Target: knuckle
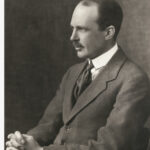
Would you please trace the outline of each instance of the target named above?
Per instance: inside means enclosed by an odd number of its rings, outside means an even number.
[[[17,135],[21,133],[19,131],[15,131],[15,135]]]
[[[4,143],[7,145],[5,146],[9,146],[10,145],[9,142]]]
[[[10,144],[16,147],[17,145],[18,147],[18,143],[14,140],[12,139],[10,142]]]
[[[7,138],[11,138],[13,134],[11,133],[9,134],[8,134]]]

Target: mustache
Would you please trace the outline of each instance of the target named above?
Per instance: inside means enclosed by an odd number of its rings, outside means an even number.
[[[73,41],[72,43],[74,47],[79,47],[83,48],[84,46],[80,43],[76,41]]]

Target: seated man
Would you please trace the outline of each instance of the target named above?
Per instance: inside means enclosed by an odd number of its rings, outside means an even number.
[[[70,38],[76,51],[78,57],[86,59],[85,62],[72,66],[65,74],[54,98],[48,106],[42,118],[36,127],[30,130],[27,134],[23,134],[18,131],[8,135],[9,141],[6,142],[7,150],[59,150],[144,150],[146,147],[147,140],[145,135],[144,124],[148,116],[150,103],[148,97],[149,87],[147,78],[144,72],[126,57],[121,48],[116,41],[122,21],[123,15],[122,10],[119,4],[113,0],[82,0],[76,7],[73,13],[71,21],[72,33],[71,38]]]

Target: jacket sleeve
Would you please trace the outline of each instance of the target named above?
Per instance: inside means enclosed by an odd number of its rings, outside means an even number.
[[[120,87],[120,88],[116,97],[116,101],[110,114],[107,120],[107,121],[106,125],[100,128],[97,132],[97,140],[92,140],[92,139],[88,141],[88,145],[69,144],[63,145],[50,145],[46,147],[44,147],[44,150],[131,150],[136,149],[134,144],[134,147],[132,143],[136,143],[137,138],[141,130],[141,133],[149,113],[149,107],[150,105],[148,93],[149,91],[149,86],[147,78],[142,74],[140,73],[138,74],[133,74],[124,80],[124,81]]]
[[[62,107],[64,92],[64,88],[63,88],[69,74],[69,69],[66,74],[65,74],[57,91],[55,96],[51,101],[47,107],[45,111],[43,116],[39,122],[37,126],[27,132],[27,134],[32,135],[35,139],[40,145],[48,145],[53,142],[53,141],[57,134],[60,128],[63,124],[62,119]]]

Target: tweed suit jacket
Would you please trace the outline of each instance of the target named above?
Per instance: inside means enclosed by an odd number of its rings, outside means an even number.
[[[117,52],[98,76],[85,90],[78,98],[75,105],[72,108],[72,94],[74,86],[78,77],[82,71],[85,65],[85,62],[72,66],[64,76],[55,97],[52,100],[48,106],[42,118],[36,127],[30,130],[28,134],[32,135],[40,144],[44,146],[44,150],[145,150],[146,140],[144,125],[149,113],[149,108],[150,104],[148,94],[149,86],[147,77],[144,72],[127,58],[120,48]]]

